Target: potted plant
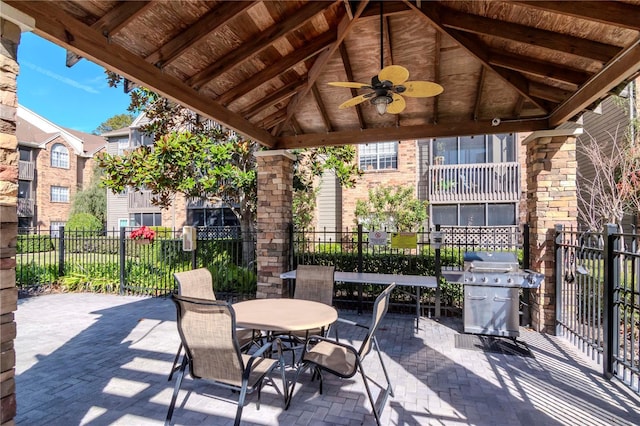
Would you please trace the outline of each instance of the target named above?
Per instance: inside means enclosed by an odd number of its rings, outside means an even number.
[[[154,241],[155,235],[155,231],[147,226],[141,226],[140,228],[136,229],[130,233],[130,238],[138,244],[149,244]]]

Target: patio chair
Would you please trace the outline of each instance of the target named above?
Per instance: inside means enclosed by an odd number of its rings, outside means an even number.
[[[355,326],[367,328],[368,332],[358,350],[352,345],[347,344],[321,336],[312,336],[307,340],[302,357],[301,363],[297,370],[295,378],[292,383],[289,393],[289,399],[284,409],[288,409],[293,395],[294,388],[300,374],[308,368],[314,368],[314,375],[319,377],[321,395],[323,382],[322,371],[328,372],[342,378],[350,378],[360,371],[377,424],[380,425],[380,414],[386,403],[386,399],[390,394],[393,398],[393,389],[386,368],[384,364],[375,333],[382,319],[388,310],[390,295],[396,284],[394,283],[387,287],[377,298],[374,304],[372,320],[369,326],[363,325],[342,319],[337,321]],[[382,398],[378,408],[372,396],[367,377],[362,364],[364,359],[373,347],[376,351],[388,386],[381,393]]]
[[[213,281],[211,273],[207,268],[199,268],[197,269],[174,273],[174,277],[178,285],[178,294],[186,297],[206,300],[215,301],[216,297],[213,288]],[[239,329],[237,332],[239,342],[244,350],[248,350],[254,342],[261,337],[258,331],[243,329]],[[179,368],[178,363],[183,347],[181,343],[176,354],[170,373],[167,380],[171,382],[174,372]]]
[[[264,345],[251,355],[241,352],[236,330],[236,321],[234,309],[228,302],[188,298],[176,295],[171,295],[177,309],[177,327],[185,353],[182,359],[166,419],[165,425],[170,425],[178,395],[187,367],[193,379],[204,379],[209,383],[229,389],[239,394],[234,425],[239,425],[246,395],[258,391],[257,409],[260,409],[260,394],[264,379],[279,365],[281,373],[283,398],[286,405],[287,398],[287,386],[284,362],[281,349],[281,342],[277,339],[269,344]],[[265,353],[272,354],[274,347],[279,359],[264,358]],[[268,379],[274,384],[273,379]]]
[[[296,271],[296,281],[294,294],[294,298],[319,302],[331,306],[333,301],[334,278],[335,266],[311,265],[298,265]],[[294,331],[285,336],[281,336],[282,339],[287,341],[293,345],[285,350],[291,350],[293,354],[293,364],[295,364],[295,350],[302,348],[308,337],[312,335],[320,335],[324,336],[328,331],[329,325],[305,331]]]

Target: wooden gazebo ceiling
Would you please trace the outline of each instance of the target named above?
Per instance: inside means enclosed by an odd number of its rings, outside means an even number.
[[[400,115],[378,115],[370,102],[339,111],[339,104],[363,91],[326,85],[331,81],[354,81],[368,83],[380,70],[380,22],[378,1],[101,1],[95,0],[3,1],[4,16],[11,16],[6,4],[35,19],[34,32],[139,84],[150,88],[269,147],[277,149],[515,131],[528,131],[552,128],[578,115],[640,72],[640,1],[384,1],[384,65],[396,64],[408,68],[412,80],[436,81],[445,91],[435,98],[406,98],[407,107]],[[501,119],[498,127],[490,124],[495,117]]]

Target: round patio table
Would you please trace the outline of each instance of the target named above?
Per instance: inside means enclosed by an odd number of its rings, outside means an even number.
[[[236,315],[236,325],[243,328],[277,332],[284,332],[303,331],[326,326],[335,322],[338,317],[337,310],[331,306],[318,302],[300,299],[289,299],[285,298],[279,299],[255,299],[232,304]]]

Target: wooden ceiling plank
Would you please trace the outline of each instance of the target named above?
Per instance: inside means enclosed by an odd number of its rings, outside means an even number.
[[[324,123],[325,128],[327,132],[332,132],[333,130],[330,119],[328,115],[323,101],[320,93],[318,89],[316,84],[313,84],[312,88],[311,88],[313,95]]]
[[[276,141],[269,133],[255,126],[237,114],[230,111],[208,98],[201,95],[177,79],[168,75],[149,63],[120,46],[109,42],[103,35],[62,11],[54,2],[28,1],[10,1],[11,5],[18,10],[36,19],[35,34],[89,59],[98,64],[131,80],[143,82],[145,86],[158,92],[169,99],[184,105],[197,112],[231,129],[268,147],[273,147]]]
[[[554,127],[563,123],[584,110],[584,108],[596,101],[602,97],[602,93],[606,93],[633,76],[640,70],[640,38],[621,53],[606,64],[604,68],[583,85],[575,92],[562,104],[551,113],[550,118],[550,125]]]
[[[540,83],[531,81],[529,85],[531,95],[542,99],[550,101],[556,104],[559,104],[568,98],[571,94],[571,92],[554,87],[550,86]]]
[[[586,39],[555,32],[479,16],[467,14],[440,8],[441,12],[439,15],[443,26],[461,31],[491,36],[558,51],[598,61],[604,63],[620,52],[621,48],[614,46]]]
[[[462,135],[475,135],[490,134],[498,132],[505,133],[511,132],[544,130],[549,129],[548,119],[543,118],[529,118],[517,120],[503,120],[498,127],[492,125],[491,120],[473,121],[462,123],[458,121],[446,123],[400,127],[389,127],[333,132],[325,134],[310,134],[286,136],[279,137],[275,149],[296,149],[326,146],[352,145],[356,144],[382,142],[393,140],[407,140],[442,137],[450,137]]]
[[[310,2],[302,7],[282,21],[275,24],[252,39],[244,42],[238,47],[225,56],[220,58],[191,77],[185,83],[197,89],[205,85],[212,80],[230,70],[273,44],[274,41],[284,36],[302,26],[309,20],[327,8],[333,3],[325,2]]]
[[[96,29],[98,29],[106,37],[108,37],[116,34],[129,23],[151,6],[153,2],[147,1],[125,1],[120,3],[109,11],[91,26]]]
[[[165,67],[167,66],[177,58],[186,50],[193,45],[228,22],[254,5],[255,3],[248,1],[241,1],[237,2],[224,2],[204,15],[196,22],[190,25],[177,36],[148,56],[146,60],[151,63]]]
[[[521,72],[527,73],[561,82],[567,83],[578,86],[588,80],[592,74],[580,71],[568,69],[549,62],[523,58],[523,57],[502,53],[490,52],[489,62],[493,65]]]
[[[316,55],[328,48],[328,46],[336,40],[336,33],[329,31],[322,34],[301,48],[296,50],[254,75],[247,79],[242,83],[236,86],[223,94],[218,98],[218,102],[224,105],[228,105],[238,98],[281,74],[299,63]]]
[[[402,1],[390,1],[384,0],[384,16],[389,16],[399,14],[403,14],[410,13],[411,9]],[[379,19],[379,7],[378,2],[371,2],[368,6],[359,17],[360,20]]]
[[[353,28],[359,17],[369,2],[369,0],[363,0],[358,7],[353,15],[353,19],[348,18],[346,12],[338,24],[336,41],[316,59],[312,67],[308,73],[308,85],[306,89],[298,93],[294,99],[289,104],[287,108],[287,116],[285,121],[280,124],[278,128],[274,129],[275,134],[279,134],[281,129],[296,112],[301,101],[305,98],[312,86],[320,75],[322,71],[345,38]]]
[[[280,110],[258,121],[256,124],[265,129],[270,129],[283,121],[286,117],[286,110]]]
[[[548,11],[564,14],[578,18],[582,18],[606,24],[623,27],[634,30],[640,31],[640,7],[633,5],[617,1],[518,1],[515,3]]]
[[[339,45],[339,49],[341,56],[347,79],[347,81],[354,81],[353,71],[351,66],[349,56],[346,47],[344,43]],[[357,115],[359,125],[361,129],[366,128],[362,110],[362,106],[359,104],[355,106],[355,110]],[[358,96],[358,90],[352,87],[350,90],[352,98]]]
[[[306,79],[299,79],[301,80],[294,81],[284,86],[268,96],[263,98],[259,102],[250,105],[240,112],[239,114],[247,118],[249,118],[257,114],[261,111],[274,105],[296,94],[299,89],[306,83]]]
[[[544,111],[550,111],[549,105],[530,95],[528,88],[528,80],[518,73],[492,66],[489,62],[489,52],[486,47],[475,38],[466,33],[460,31],[453,28],[447,28],[439,24],[441,20],[442,7],[431,2],[425,2],[420,9],[409,3],[420,15],[423,18],[438,30],[452,38],[466,50],[471,55],[480,61],[485,66],[492,70],[519,93],[526,97]]]

